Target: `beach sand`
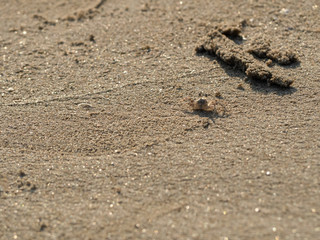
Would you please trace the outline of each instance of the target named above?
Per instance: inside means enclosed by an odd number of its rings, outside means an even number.
[[[279,1],[137,0],[111,0],[101,1],[79,0],[30,0],[22,1],[2,0],[0,10],[0,239],[238,239],[316,239],[320,234],[320,170],[320,78],[320,8],[319,1]],[[289,65],[279,65],[276,61],[255,56],[254,60],[293,82],[289,87],[281,87],[267,82],[249,78],[244,72],[213,55],[196,53],[195,49],[207,34],[222,25],[241,26],[241,41],[233,40],[236,46],[249,46],[253,39],[269,42],[271,48],[294,52],[299,61]],[[226,107],[226,113],[193,111],[183,99],[197,99],[203,96]]]

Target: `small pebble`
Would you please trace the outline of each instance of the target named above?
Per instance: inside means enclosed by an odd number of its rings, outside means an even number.
[[[94,35],[91,34],[89,37],[89,41],[94,42],[95,42],[95,38]]]
[[[270,67],[271,65],[272,67],[273,61],[270,59],[266,61],[266,65]]]
[[[81,103],[77,105],[79,106],[78,107],[85,109],[88,109],[86,110],[91,109],[93,108],[92,105],[85,103]]]
[[[215,95],[215,97],[220,98],[222,98],[222,94],[220,92],[216,92]]]
[[[237,87],[237,89],[242,90],[244,90],[244,88],[242,84],[240,83]]]
[[[289,13],[289,9],[285,8],[282,8],[280,11],[281,14],[288,14]]]

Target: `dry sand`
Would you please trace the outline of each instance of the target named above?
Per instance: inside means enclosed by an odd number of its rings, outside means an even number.
[[[101,1],[79,0],[28,0],[22,1],[2,0],[0,10],[0,239],[254,239],[317,239],[320,234],[320,189],[319,185],[320,137],[320,62],[320,4],[318,0],[303,1],[293,0],[280,1],[170,0],[111,0]],[[255,59],[278,73],[294,81],[288,89],[247,78],[243,72],[225,63],[215,56],[196,54],[195,49],[200,40],[217,26],[240,24],[244,19],[247,23],[241,34],[247,40],[237,44],[245,44],[258,37],[264,37],[273,49],[289,49],[295,52],[300,62],[284,67],[271,59]],[[223,101],[229,112],[225,115],[193,111],[183,102],[184,98],[198,98],[200,94],[206,94],[209,99]]]

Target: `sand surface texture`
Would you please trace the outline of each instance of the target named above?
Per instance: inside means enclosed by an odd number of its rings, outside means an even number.
[[[0,8],[0,239],[251,239],[317,239],[320,235],[320,93],[320,4],[318,0],[302,1],[240,0],[181,0],[110,0],[102,1],[80,0],[1,0]],[[195,50],[212,31],[217,31],[225,40],[211,43],[207,50],[200,53]],[[207,111],[192,109],[185,100],[203,98],[214,105]],[[219,46],[227,60],[210,50],[210,46]],[[215,110],[215,103],[227,110],[222,114]],[[231,26],[230,31],[221,31],[222,26]],[[237,32],[237,26],[241,26],[241,33]],[[286,83],[279,87],[277,81]],[[277,78],[272,80],[268,72]]]

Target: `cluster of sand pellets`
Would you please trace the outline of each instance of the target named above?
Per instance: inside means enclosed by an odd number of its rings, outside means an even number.
[[[289,65],[298,61],[297,57],[291,50],[286,50],[272,49],[270,42],[260,38],[255,39],[249,46],[245,47],[235,42],[234,39],[241,38],[241,27],[224,27],[222,28],[217,28],[204,37],[196,48],[196,53],[204,53],[216,56],[224,62],[242,71],[250,78],[266,81],[269,84],[274,84],[283,87],[289,87],[293,82],[293,80],[281,75],[277,73],[265,63],[256,58],[265,58],[275,62],[281,65]]]

